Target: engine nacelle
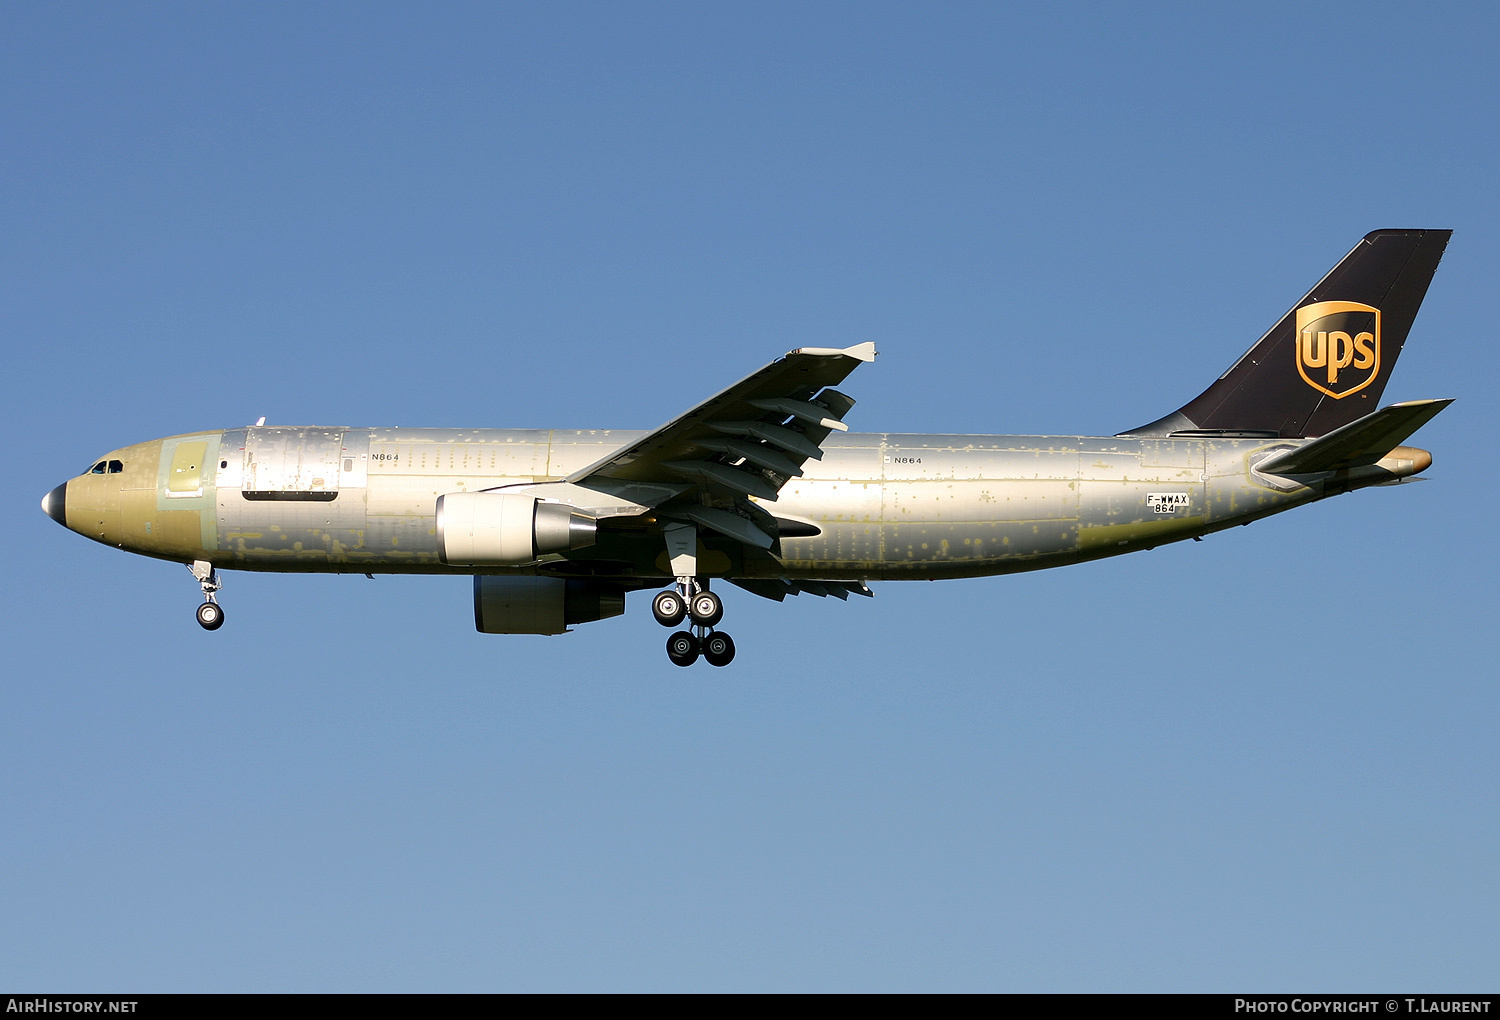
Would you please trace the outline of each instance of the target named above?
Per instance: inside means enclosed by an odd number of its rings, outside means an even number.
[[[596,539],[597,521],[565,504],[545,502],[524,494],[496,492],[448,493],[436,500],[436,526],[440,559],[447,565],[512,565],[530,563],[543,554],[564,552],[592,546]]]
[[[479,575],[474,577],[474,605],[476,629],[483,633],[552,635],[566,632],[569,626],[621,615],[625,609],[625,590],[621,587],[591,580],[525,576],[517,577]]]

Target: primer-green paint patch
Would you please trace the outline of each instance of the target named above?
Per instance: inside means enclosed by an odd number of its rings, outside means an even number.
[[[1086,551],[1126,544],[1143,544],[1153,540],[1162,541],[1177,537],[1186,537],[1204,527],[1207,518],[1201,516],[1142,521],[1105,526],[1083,527],[1079,528],[1079,550]]]
[[[184,442],[179,444],[173,454],[168,476],[168,492],[199,495],[202,488],[202,471],[208,443],[204,442]]]
[[[215,484],[220,435],[198,433],[185,437],[161,440],[156,483],[157,511],[212,510],[216,493]],[[211,518],[205,531],[213,528]]]

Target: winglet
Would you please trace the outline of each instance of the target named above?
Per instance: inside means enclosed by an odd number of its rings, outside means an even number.
[[[875,342],[866,342],[843,349],[812,347],[800,348],[790,352],[789,355],[835,356],[845,356],[864,362],[873,362],[877,354]]]

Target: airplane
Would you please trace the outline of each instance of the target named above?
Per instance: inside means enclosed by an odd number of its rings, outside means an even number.
[[[220,570],[471,575],[475,626],[483,634],[553,634],[624,613],[627,592],[656,589],[651,614],[669,629],[668,658],[677,665],[727,665],[736,655],[715,584],[721,580],[762,597],[871,595],[870,582],[984,576],[1062,566],[1196,538],[1355,489],[1408,481],[1432,463],[1430,452],[1401,444],[1452,400],[1415,400],[1379,407],[1380,398],[1452,232],[1448,230],[1387,229],[1371,232],[1206,391],[1164,417],[1111,436],[1014,436],[853,433],[843,421],[856,401],[834,387],[876,356],[875,344],[794,350],[654,430],[363,428],[258,425],[178,435],[119,448],[46,495],[41,508],[59,524],[107,546],[188,565],[203,594],[196,621],[209,632],[223,625]]]

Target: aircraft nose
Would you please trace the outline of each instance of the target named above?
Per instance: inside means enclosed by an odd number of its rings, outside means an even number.
[[[57,486],[46,494],[41,501],[41,507],[46,514],[59,524],[66,526],[65,504],[67,484],[66,482]]]

